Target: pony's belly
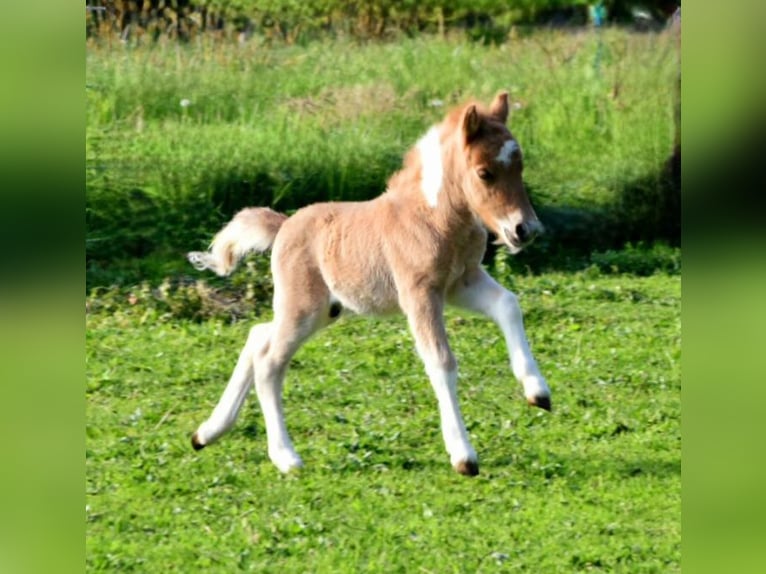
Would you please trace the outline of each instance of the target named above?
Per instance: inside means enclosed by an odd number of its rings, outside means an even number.
[[[327,283],[331,292],[331,296],[336,299],[346,308],[358,314],[372,315],[389,314],[399,311],[398,298],[393,282],[387,277],[366,277],[362,281],[331,281]]]
[[[368,298],[349,298],[338,296],[336,297],[345,308],[357,314],[364,315],[386,315],[398,313],[400,309],[397,302],[387,300],[381,301]]]

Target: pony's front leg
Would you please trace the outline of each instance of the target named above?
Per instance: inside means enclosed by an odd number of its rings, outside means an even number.
[[[237,363],[224,392],[209,418],[201,424],[192,437],[192,444],[195,449],[199,450],[215,441],[228,431],[236,421],[238,414],[253,383],[254,361],[268,341],[269,336],[270,324],[264,323],[255,326],[250,330],[246,344],[241,352]]]
[[[433,294],[428,294],[402,302],[420,356],[438,401],[443,439],[453,467],[459,473],[470,476],[478,475],[478,461],[476,453],[468,438],[457,398],[457,364],[449,346],[442,316],[443,306],[439,297]]]
[[[551,410],[550,390],[533,357],[526,337],[521,310],[515,295],[498,283],[481,268],[476,268],[467,272],[460,280],[449,296],[449,302],[463,308],[479,312],[491,318],[501,329],[505,338],[514,375],[523,385],[525,396],[529,404],[548,410]]]

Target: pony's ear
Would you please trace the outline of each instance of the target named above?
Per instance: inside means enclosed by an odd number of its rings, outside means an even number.
[[[479,130],[480,126],[480,118],[475,104],[472,104],[467,107],[463,115],[463,130],[466,140],[470,140]]]
[[[497,94],[490,107],[490,113],[505,123],[507,122],[509,111],[508,92],[501,92]]]

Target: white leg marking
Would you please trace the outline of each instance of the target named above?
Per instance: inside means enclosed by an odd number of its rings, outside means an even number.
[[[438,126],[434,126],[418,141],[417,148],[420,154],[421,164],[421,190],[424,195],[429,206],[436,207],[438,200],[438,196],[442,186],[443,170],[441,151],[440,135]]]
[[[265,353],[255,364],[255,386],[266,428],[269,458],[281,472],[287,473],[304,465],[295,450],[286,427],[282,402],[282,392],[285,375],[291,358],[304,342],[317,330],[328,322],[328,318],[318,315],[308,315],[301,317],[293,317],[285,322],[274,322],[271,334],[269,346]]]
[[[402,301],[415,342],[417,351],[421,358],[438,402],[443,439],[453,467],[460,472],[466,473],[469,468],[474,470],[469,474],[475,474],[478,469],[476,453],[469,440],[461,414],[457,397],[457,363],[450,349],[443,320],[443,303],[435,294],[428,294],[421,298],[411,296]]]
[[[201,445],[208,445],[215,441],[228,431],[236,421],[238,414],[253,383],[253,360],[268,340],[270,324],[266,323],[254,326],[250,331],[246,344],[240,354],[238,361],[227,385],[220,399],[209,418],[201,424],[196,433],[196,440]]]
[[[296,452],[286,428],[282,404],[282,389],[286,365],[280,365],[265,357],[256,368],[255,382],[256,390],[264,419],[267,435],[269,458],[281,472],[287,473],[302,466],[302,460]]]
[[[469,440],[462,417],[457,397],[457,368],[447,369],[425,356],[423,360],[426,365],[426,370],[438,401],[443,439],[453,467],[464,462],[476,463],[478,459],[476,453]]]
[[[523,385],[525,395],[528,400],[550,397],[550,390],[531,352],[524,329],[522,313],[515,295],[500,285],[482,269],[478,269],[467,285],[463,283],[451,294],[450,302],[464,308],[479,312],[489,317],[499,326],[505,337],[512,369],[515,376]]]

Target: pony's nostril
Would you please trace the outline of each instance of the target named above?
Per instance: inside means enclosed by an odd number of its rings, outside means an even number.
[[[523,243],[528,239],[528,233],[526,227],[522,224],[517,224],[515,230],[516,235],[519,241]]]

